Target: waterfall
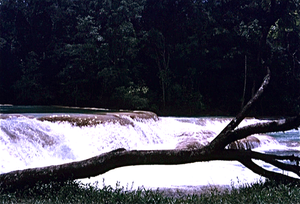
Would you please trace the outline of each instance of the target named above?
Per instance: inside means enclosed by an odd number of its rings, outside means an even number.
[[[208,144],[230,122],[231,118],[213,117],[192,118],[172,117],[158,117],[150,112],[138,111],[136,112],[119,112],[78,114],[72,113],[0,114],[0,173],[29,168],[53,165],[82,160],[119,148],[124,148],[128,150],[173,149],[191,149],[200,148]],[[197,179],[191,177],[187,178],[186,171],[194,171],[196,176],[200,168],[204,174],[209,174],[211,168],[222,169],[230,174],[236,171],[231,168],[239,168],[233,178],[241,176],[247,172],[243,166],[235,162],[211,163],[210,167],[206,161],[201,167],[199,163],[173,166],[160,166],[126,167],[114,170],[103,175],[100,180],[104,178],[125,179],[127,183],[131,177],[121,178],[115,175],[119,172],[132,172],[132,178],[137,185],[141,185],[157,187],[193,185],[201,184],[205,181],[210,183],[226,185],[227,180],[223,182],[211,179],[218,178],[215,174],[208,177],[211,181]],[[258,151],[276,149],[299,148],[299,142],[291,147],[284,146],[273,137],[269,135],[254,135],[229,145],[227,148],[258,149]],[[153,179],[145,180],[153,171],[162,176],[165,171],[164,179],[157,180]],[[244,121],[241,126],[263,121],[249,118]],[[137,173],[144,170],[142,181],[139,184]],[[251,178],[249,171],[244,178]],[[156,180],[156,184],[150,184]],[[169,178],[172,174],[173,180]],[[164,184],[159,184],[160,180]]]

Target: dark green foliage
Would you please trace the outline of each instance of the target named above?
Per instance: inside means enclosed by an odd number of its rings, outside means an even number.
[[[108,108],[147,109],[163,114],[201,115],[206,114],[234,114],[240,109],[242,101],[247,101],[258,87],[269,66],[271,70],[272,76],[270,90],[255,108],[255,114],[266,115],[293,114],[299,110],[300,67],[299,2],[290,0],[284,1],[277,0],[267,1],[248,0],[244,1],[233,0],[227,1],[159,0],[137,0],[98,1],[90,0],[78,1],[64,0],[56,1],[52,0],[42,1],[36,0],[24,1],[0,0],[0,103],[25,104],[51,104],[104,107]],[[247,56],[246,91],[243,95],[244,85],[245,56]],[[143,89],[148,92],[139,91]]]
[[[116,183],[116,187],[104,186],[100,187],[96,185],[83,184],[72,181],[64,183],[37,184],[34,188],[24,189],[10,193],[0,192],[0,203],[82,203],[99,203],[114,204],[118,203],[122,204],[129,203],[150,203],[154,204],[165,203],[205,203],[203,204],[221,203],[299,203],[300,190],[298,186],[292,185],[285,185],[272,182],[259,183],[248,185],[238,188],[232,186],[231,189],[225,189],[221,190],[213,187],[209,190],[190,195],[179,192],[173,197],[160,190],[153,191],[144,189],[133,190],[127,187],[127,188],[121,187]]]
[[[100,188],[98,186],[86,185],[72,181],[64,183],[54,183],[39,185],[39,184],[32,188],[28,189],[24,189],[11,193],[6,193],[2,192],[0,196],[0,202],[3,203],[107,203],[105,204],[112,203],[110,204],[123,203],[168,203],[169,198],[162,196],[162,194],[157,191],[151,191],[142,189],[136,190],[127,189],[118,185],[114,188],[110,186],[104,186]]]

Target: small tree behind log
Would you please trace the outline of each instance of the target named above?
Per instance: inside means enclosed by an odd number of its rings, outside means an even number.
[[[142,151],[133,150],[129,151],[123,148],[111,151],[86,160],[59,165],[50,166],[41,168],[36,168],[14,171],[0,175],[0,189],[5,190],[13,190],[17,188],[26,186],[30,187],[38,183],[48,183],[52,181],[57,181],[61,182],[78,179],[91,177],[99,175],[116,168],[125,166],[136,165],[163,164],[169,164],[169,165],[190,163],[194,162],[220,160],[231,161],[238,161],[255,173],[272,180],[284,182],[288,183],[293,182],[300,182],[300,179],[291,177],[286,175],[266,170],[256,164],[252,160],[254,159],[263,161],[283,170],[293,172],[300,177],[300,168],[298,165],[300,158],[293,155],[287,156],[279,156],[260,153],[249,150],[241,150],[225,149],[225,147],[233,142],[247,137],[253,134],[290,130],[299,127],[300,123],[300,115],[279,120],[275,120],[270,122],[260,123],[237,128],[246,115],[252,105],[262,94],[270,80],[270,73],[268,69],[268,73],[264,79],[262,85],[251,100],[247,103],[241,111],[217,136],[211,143],[204,147],[197,149],[154,150],[140,150]],[[288,160],[296,164],[287,164],[282,160]]]

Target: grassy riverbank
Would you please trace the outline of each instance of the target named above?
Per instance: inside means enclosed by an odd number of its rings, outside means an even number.
[[[214,188],[202,194],[192,195],[180,194],[171,196],[161,191],[153,191],[142,189],[136,190],[132,190],[117,186],[116,187],[106,186],[99,188],[94,186],[81,184],[73,182],[69,182],[62,184],[53,183],[46,185],[38,185],[33,188],[9,193],[1,192],[0,197],[0,203],[90,203],[100,203],[113,204],[130,203],[134,204],[139,203],[150,203],[154,204],[159,203],[219,203],[296,203],[300,203],[300,187],[293,185],[286,185],[270,183],[259,183],[246,186],[239,188],[233,188],[230,190],[220,190]]]

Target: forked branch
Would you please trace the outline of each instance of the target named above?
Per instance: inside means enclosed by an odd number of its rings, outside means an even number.
[[[246,115],[252,106],[258,99],[262,94],[269,83],[270,79],[270,71],[268,67],[267,69],[267,74],[264,79],[263,82],[258,90],[253,97],[244,107],[236,117],[222,130],[219,134],[207,147],[207,151],[218,151],[223,149],[229,144],[234,141],[230,136],[234,130],[242,121],[246,116]]]

